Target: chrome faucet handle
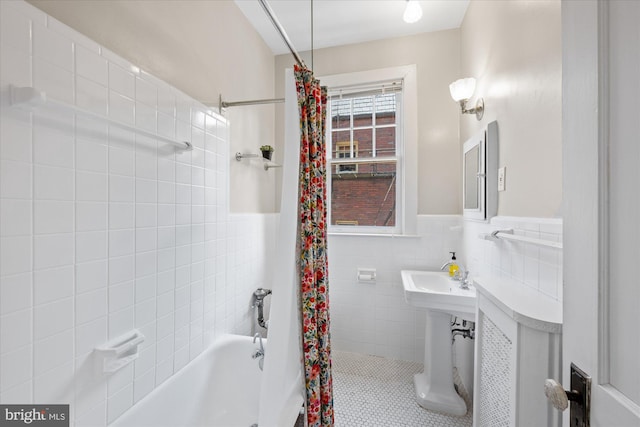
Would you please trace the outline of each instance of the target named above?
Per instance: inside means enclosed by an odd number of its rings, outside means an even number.
[[[468,279],[469,271],[465,271],[460,280],[460,288],[463,289],[469,289],[469,287],[472,283],[472,281]]]
[[[460,265],[459,268],[459,269],[454,273],[453,280],[460,281],[466,280],[468,276],[469,272],[461,267]]]

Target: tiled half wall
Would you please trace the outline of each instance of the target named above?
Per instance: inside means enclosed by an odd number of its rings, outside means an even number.
[[[489,234],[496,230],[511,229],[517,235],[554,242],[562,242],[562,220],[557,218],[495,217],[488,223],[482,223],[471,221],[464,221],[464,249],[469,267],[474,275],[488,277],[497,277],[511,281],[514,286],[527,286],[554,300],[562,301],[562,249],[535,245],[530,243],[503,240],[491,241],[478,238],[483,234]]]
[[[404,269],[422,269],[437,270],[450,258],[449,251],[460,251],[462,246],[462,219],[459,215],[444,216],[418,216],[417,235],[408,237],[398,236],[374,236],[330,235],[328,248],[329,258],[331,321],[332,341],[335,349],[417,362],[423,362],[426,312],[410,305],[405,301],[400,271]],[[361,267],[376,268],[377,276],[375,283],[362,283],[357,280],[357,270]]]

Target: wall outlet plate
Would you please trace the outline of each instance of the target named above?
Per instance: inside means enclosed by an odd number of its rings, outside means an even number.
[[[503,167],[498,169],[498,191],[505,191],[506,189],[506,167]]]

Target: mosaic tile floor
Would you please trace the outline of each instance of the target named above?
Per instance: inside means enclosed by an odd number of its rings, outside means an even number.
[[[335,427],[469,427],[473,424],[471,410],[463,417],[449,416],[425,410],[416,403],[413,382],[413,375],[422,371],[422,364],[340,351],[332,351],[333,363]]]

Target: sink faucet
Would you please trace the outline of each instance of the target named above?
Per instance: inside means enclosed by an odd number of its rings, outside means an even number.
[[[259,358],[259,366],[260,370],[263,370],[265,352],[263,344],[263,340],[261,335],[259,331],[254,335],[253,339],[253,343],[255,344],[257,339],[259,339],[259,348],[255,350],[251,357],[254,359]]]
[[[447,262],[441,266],[440,270],[444,271],[447,268],[454,264],[453,262],[449,261]]]
[[[455,273],[452,279],[460,282],[459,288],[463,289],[468,289],[471,282],[468,278],[469,272],[462,264],[456,263],[459,269]],[[440,269],[443,271],[454,263],[448,260]]]

